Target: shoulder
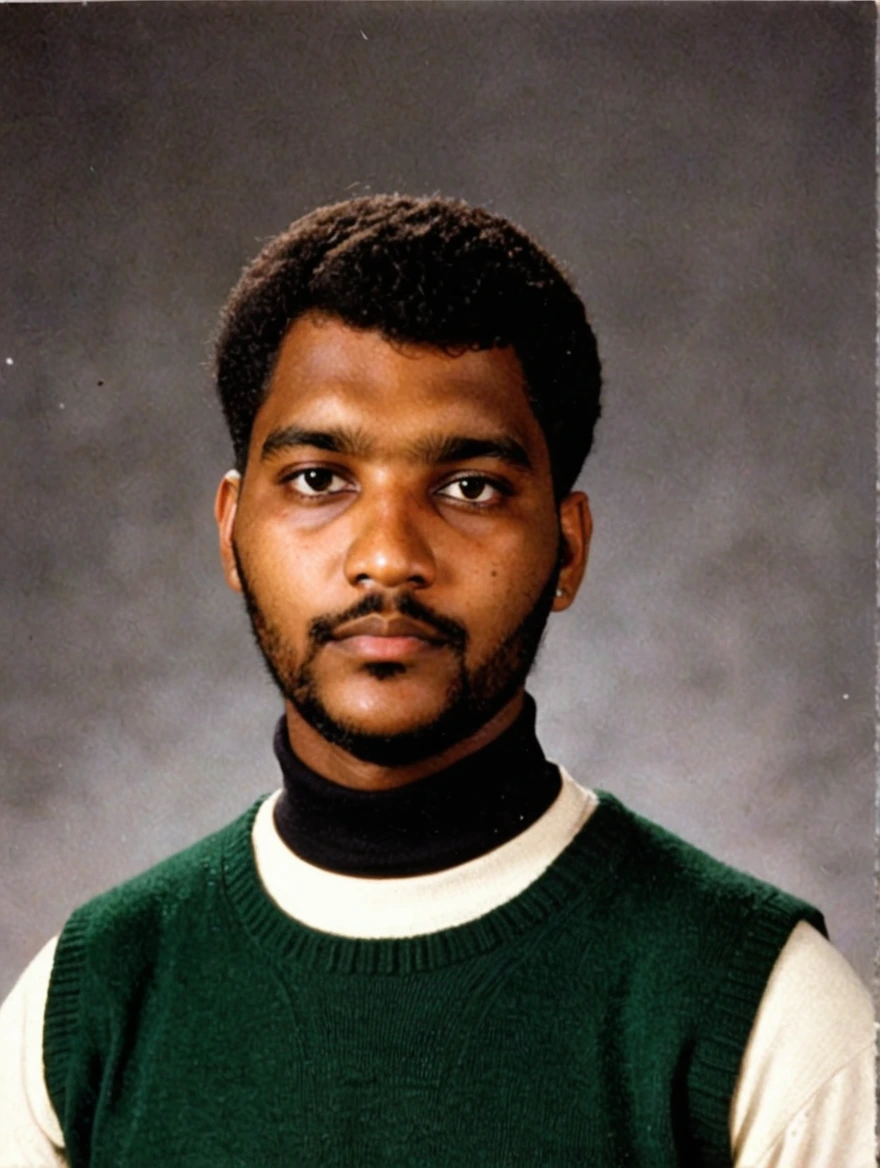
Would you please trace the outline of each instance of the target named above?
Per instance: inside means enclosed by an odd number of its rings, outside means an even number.
[[[230,843],[249,835],[262,799],[258,801],[234,821],[170,856],[135,876],[91,899],[73,913],[86,913],[95,918],[116,917],[122,914],[154,910],[158,904],[167,912],[167,906],[187,900],[219,871],[222,858]]]
[[[44,1079],[42,1049],[43,1021],[47,990],[55,953],[56,941],[53,937],[29,964],[0,1009],[0,1168],[20,1168],[24,1165],[54,1167],[63,1163],[60,1151],[64,1142],[60,1127],[47,1093]]]
[[[825,932],[822,915],[809,904],[761,880],[721,862],[671,832],[628,810],[614,797],[600,792],[600,805],[590,824],[614,837],[618,865],[612,905],[627,957],[627,997],[678,1050],[686,1052],[686,1090],[689,1125],[696,1146],[730,1154],[729,1131],[731,1101],[740,1071],[740,1063],[773,972],[800,923],[799,940],[806,930],[808,958],[782,961],[783,985],[770,996],[793,1006],[792,976],[809,975],[812,984],[797,995],[801,1012],[827,992],[814,984],[826,978],[830,947],[819,934]],[[761,1026],[757,1062],[763,1070],[774,1030],[778,1013],[771,1008],[770,1027]],[[747,1110],[754,1105],[756,1075],[747,1075],[740,1096]],[[781,1110],[775,1105],[764,1112],[774,1124]],[[817,1041],[814,1034],[803,1036],[807,1049]],[[745,1120],[740,1119],[737,1134],[745,1130]],[[757,1095],[763,1090],[759,1071]]]
[[[731,1137],[737,1164],[826,1165],[829,1147],[835,1147],[837,1165],[869,1164],[874,1112],[873,1071],[874,1042],[874,1013],[870,994],[843,956],[803,921],[793,930],[772,971],[744,1054],[730,1112]]]
[[[649,910],[649,915],[662,921],[671,913],[678,914],[686,910],[695,922],[726,921],[729,928],[737,919],[752,921],[759,915],[771,926],[775,921],[782,943],[799,920],[806,920],[824,935],[825,927],[821,912],[802,900],[756,877],[722,862],[665,828],[628,809],[613,795],[602,790],[596,820],[617,838],[626,878],[621,885],[622,895],[630,900],[632,909]]]
[[[50,1005],[62,990],[58,987],[70,986],[87,973],[109,983],[130,979],[142,961],[156,952],[164,935],[179,931],[210,897],[215,896],[222,881],[223,857],[232,845],[247,846],[258,803],[227,826],[81,905],[69,916],[58,941],[50,990]]]
[[[67,919],[56,948],[46,1002],[43,1041],[46,1082],[57,1114],[64,1114],[67,1070],[75,1059],[88,1064],[107,1044],[109,1035],[123,1031],[135,1000],[143,1006],[144,996],[158,992],[159,981],[166,985],[174,983],[179,956],[196,946],[196,937],[214,936],[221,914],[224,860],[231,850],[250,847],[250,831],[258,807],[258,803],[228,826],[82,905]]]

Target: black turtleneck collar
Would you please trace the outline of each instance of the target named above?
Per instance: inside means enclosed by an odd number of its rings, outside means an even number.
[[[370,793],[341,786],[312,771],[292,752],[283,716],[275,732],[275,751],[283,773],[283,791],[275,805],[274,820],[281,838],[299,857],[322,868],[349,875],[384,877],[420,875],[458,865],[500,846],[534,823],[556,798],[562,784],[557,768],[546,761],[535,734],[535,702],[526,694],[524,706],[516,721],[493,742],[450,767],[402,787]]]

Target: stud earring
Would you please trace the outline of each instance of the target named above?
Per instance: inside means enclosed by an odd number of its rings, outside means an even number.
[[[555,593],[555,597],[560,598],[565,595],[565,591],[561,587],[557,587]]]

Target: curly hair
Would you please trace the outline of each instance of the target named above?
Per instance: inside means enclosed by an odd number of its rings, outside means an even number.
[[[590,449],[599,409],[601,373],[595,338],[586,318],[584,305],[557,264],[531,237],[507,220],[455,199],[379,195],[358,198],[313,210],[271,241],[245,270],[224,308],[216,352],[216,383],[240,472],[244,470],[253,422],[268,389],[279,347],[293,320],[311,311],[333,316],[351,327],[378,331],[389,340],[429,345],[450,351],[512,345],[523,369],[531,406],[547,438],[557,499],[569,492]]]

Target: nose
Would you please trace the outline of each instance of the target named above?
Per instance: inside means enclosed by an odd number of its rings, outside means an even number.
[[[363,497],[351,512],[355,527],[345,560],[345,571],[348,582],[357,587],[376,586],[389,589],[410,586],[426,588],[434,581],[436,570],[435,558],[413,500],[384,493],[381,498],[367,499]]]

